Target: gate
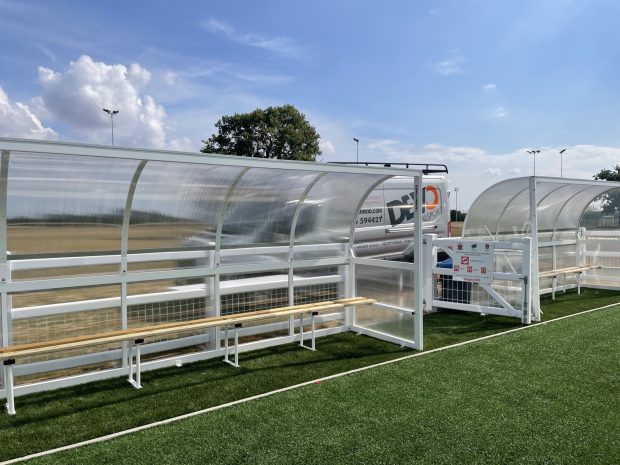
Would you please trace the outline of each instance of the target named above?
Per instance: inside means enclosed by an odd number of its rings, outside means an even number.
[[[508,241],[485,241],[465,240],[461,238],[438,238],[433,234],[424,235],[423,245],[424,251],[425,282],[423,287],[425,294],[424,301],[426,311],[442,308],[519,318],[525,324],[540,320],[539,312],[532,312],[531,291],[531,275],[532,251],[530,238],[521,238]],[[437,258],[438,253],[450,258],[438,263]]]

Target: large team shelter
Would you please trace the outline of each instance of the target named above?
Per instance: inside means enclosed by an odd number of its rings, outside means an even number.
[[[407,176],[416,195],[414,219],[416,256],[421,257],[421,171],[272,160],[9,139],[0,139],[0,359],[3,363],[1,397],[6,398],[9,413],[15,413],[14,396],[106,378],[127,375],[132,386],[141,387],[140,372],[218,356],[235,366],[243,363],[243,351],[294,342],[311,349],[321,349],[317,337],[350,330],[422,350],[422,304],[420,264],[356,258],[352,250],[355,219],[362,202],[375,187],[393,176]]]

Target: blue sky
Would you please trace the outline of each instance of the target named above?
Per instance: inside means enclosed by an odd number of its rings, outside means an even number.
[[[564,176],[585,178],[620,161],[620,32],[620,2],[599,0],[567,1],[257,1],[148,1],[140,2],[22,1],[0,0],[0,135],[109,143],[109,122],[101,106],[117,107],[116,144],[198,150],[220,116],[289,102],[301,109],[322,135],[323,161],[355,160],[354,136],[360,139],[360,160],[447,163],[451,185],[460,187],[459,206],[466,207],[484,187],[505,178],[532,174],[532,161],[524,151],[532,147],[543,150],[537,161],[537,175],[559,174],[559,149],[568,148],[564,158]]]

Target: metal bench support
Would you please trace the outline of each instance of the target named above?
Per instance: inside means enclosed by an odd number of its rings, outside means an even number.
[[[311,321],[311,346],[306,346],[304,343],[304,325],[303,320],[304,322],[303,314],[300,314],[300,346],[307,349],[314,351],[316,350],[315,337],[315,318],[319,313],[313,310],[310,317]]]
[[[13,375],[13,366],[15,363],[15,359],[8,359],[3,362],[4,368],[4,376],[6,395],[7,402],[6,405],[7,411],[9,415],[16,415],[13,386],[14,382]]]
[[[129,354],[129,375],[128,380],[131,385],[137,389],[142,389],[141,380],[141,356],[140,347],[144,342],[144,338],[134,340],[134,344],[129,347],[128,356]],[[134,357],[135,359],[135,378],[134,375]]]
[[[238,362],[239,356],[239,340],[238,331],[242,326],[241,322],[234,325],[234,363],[229,358],[229,345],[228,326],[225,326],[224,332],[225,344],[224,351],[225,349],[225,354],[224,361],[229,364],[237,368],[240,366]]]

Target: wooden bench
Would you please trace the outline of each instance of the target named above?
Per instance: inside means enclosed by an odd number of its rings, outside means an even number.
[[[69,349],[75,349],[111,343],[131,342],[128,353],[128,382],[136,388],[141,388],[140,347],[146,337],[163,336],[219,327],[224,327],[224,361],[236,367],[239,367],[238,358],[239,353],[238,331],[244,323],[283,316],[300,316],[300,346],[315,351],[315,317],[321,312],[343,308],[352,305],[373,305],[377,300],[359,297],[283,307],[187,321],[145,326],[139,328],[114,331],[36,343],[18,345],[0,348],[0,359],[3,363],[8,414],[15,415],[12,369],[16,359],[31,356],[48,354]],[[304,314],[310,314],[311,332],[311,346],[304,345]],[[228,332],[231,327],[234,333],[234,361],[230,361],[229,340]]]
[[[563,276],[564,278],[569,274],[576,274],[578,295],[580,294],[581,280],[581,275],[586,271],[593,269],[598,269],[602,266],[591,265],[593,266],[577,266],[551,270],[545,271],[539,273],[539,278],[545,278],[552,277],[552,299],[555,300],[555,294],[557,282],[557,276]],[[565,291],[566,289],[564,284],[563,290]]]

